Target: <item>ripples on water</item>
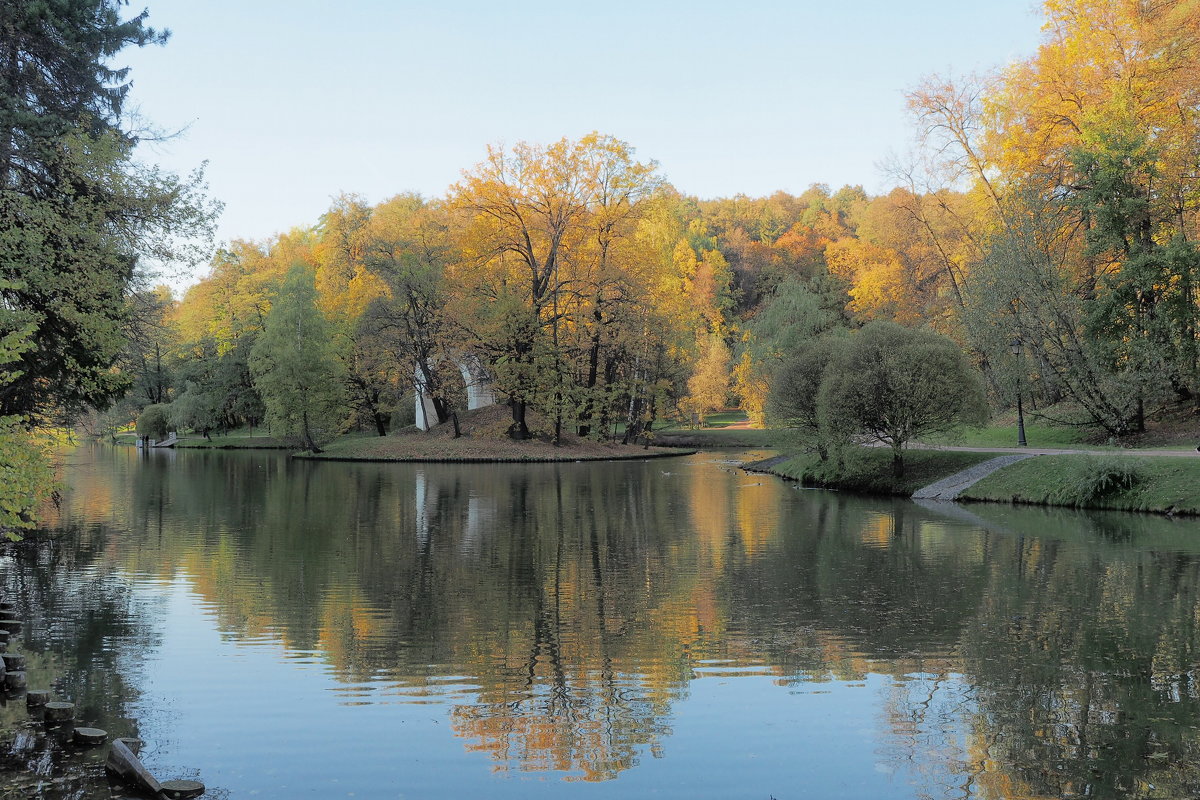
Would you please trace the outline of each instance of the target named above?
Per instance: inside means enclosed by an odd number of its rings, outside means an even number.
[[[146,740],[145,761],[164,778],[200,775],[219,797],[661,796],[685,798],[1183,796],[1200,793],[1196,621],[1200,616],[1200,532],[1194,522],[997,508],[943,508],[809,491],[737,471],[727,455],[632,463],[544,465],[369,465],[293,463],[275,454],[167,452],[80,448],[70,456],[67,498],[52,541],[9,548],[0,563],[6,593],[27,609],[30,686],[51,685],[80,706],[80,721]],[[107,789],[88,755],[53,746],[17,701],[0,706],[1,797],[107,798]]]

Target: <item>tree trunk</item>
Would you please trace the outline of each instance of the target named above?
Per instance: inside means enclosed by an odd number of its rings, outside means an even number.
[[[599,375],[599,361],[601,338],[600,326],[602,319],[598,307],[593,316],[597,327],[591,339],[588,356],[588,371],[585,385],[587,400],[584,405],[579,416],[578,433],[580,437],[588,437],[592,428],[591,421],[593,415],[594,395],[593,391],[597,383]]]
[[[657,409],[656,396],[652,394],[649,401],[649,411],[648,416],[643,426],[644,446],[646,449],[650,446],[652,427],[656,419]]]
[[[892,467],[893,477],[897,479],[902,478],[904,474],[904,470],[903,453],[901,448],[893,446],[892,459]]]
[[[508,430],[508,435],[515,440],[525,440],[529,438],[529,432],[526,421],[526,404],[524,400],[514,398],[510,400],[513,421]]]
[[[556,448],[561,445],[562,422],[562,397],[561,393],[556,391],[555,396],[555,422],[553,438],[553,444]]]
[[[321,451],[311,434],[307,409],[302,413],[302,436],[305,449],[315,454],[321,453]]]

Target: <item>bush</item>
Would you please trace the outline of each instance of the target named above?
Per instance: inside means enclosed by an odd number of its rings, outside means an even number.
[[[1116,455],[1084,456],[1073,461],[1065,486],[1055,493],[1054,501],[1065,506],[1084,507],[1109,496],[1134,488],[1142,481],[1145,464],[1138,460]]]
[[[816,404],[822,432],[828,440],[846,445],[866,440],[891,447],[895,477],[903,476],[903,451],[909,441],[924,436],[948,432],[964,425],[979,424],[986,420],[987,408],[981,379],[953,340],[927,330],[905,328],[894,323],[877,321],[867,324],[838,349],[823,372]]]
[[[845,340],[833,336],[810,340],[786,355],[773,373],[766,406],[767,417],[771,423],[788,429],[801,449],[814,450],[824,461],[827,456],[827,443],[822,435],[821,420],[818,405],[818,394],[829,364],[837,359],[846,344]]]
[[[10,539],[19,539],[12,530],[34,527],[37,508],[53,495],[55,490],[54,475],[45,438],[25,429],[17,417],[0,417],[0,533]]]
[[[136,425],[136,434],[141,438],[161,439],[166,437],[170,424],[170,404],[152,404],[144,408],[138,417]]]

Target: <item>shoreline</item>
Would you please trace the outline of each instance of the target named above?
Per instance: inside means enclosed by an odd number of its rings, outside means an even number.
[[[293,453],[292,457],[300,460],[313,461],[324,461],[340,463],[469,463],[473,464],[490,463],[567,463],[621,461],[631,461],[688,456],[696,454],[698,450],[651,450],[638,453],[598,454],[580,454],[556,456],[429,456],[385,457],[328,455],[324,452],[317,454],[305,452]]]
[[[1041,455],[1029,452],[1028,457],[1004,463],[957,492],[953,498],[941,497],[933,502],[1008,504],[1101,511],[1119,511],[1189,519],[1200,517],[1200,458],[1181,458],[1177,455],[1150,456],[1076,452]],[[865,462],[876,461],[838,474],[821,473],[823,466],[812,455],[785,454],[741,465],[746,471],[769,474],[805,486],[879,497],[898,496],[915,499],[924,491],[961,479],[976,471],[977,464],[964,463],[957,467],[932,468],[919,486],[890,479],[884,460],[867,451]],[[931,457],[920,454],[947,453],[947,450],[907,450],[906,461],[918,465]],[[971,451],[982,456],[977,463],[1011,454],[1011,450]]]

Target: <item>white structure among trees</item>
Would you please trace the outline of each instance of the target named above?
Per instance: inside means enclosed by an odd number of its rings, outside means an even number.
[[[472,410],[496,404],[496,397],[490,374],[475,355],[448,355],[461,374],[465,385],[466,409]],[[438,416],[434,398],[429,392],[420,368],[415,368],[414,375],[416,426],[422,430],[428,430],[438,424]]]

